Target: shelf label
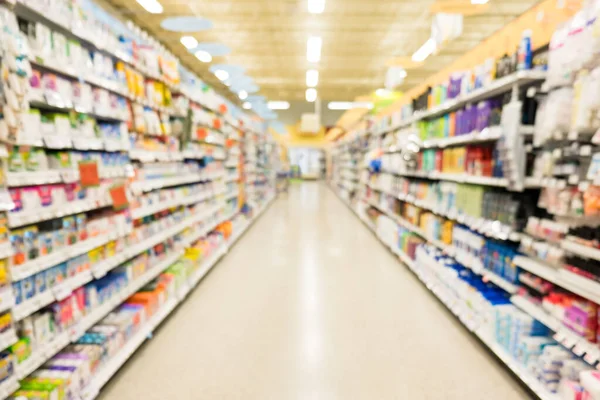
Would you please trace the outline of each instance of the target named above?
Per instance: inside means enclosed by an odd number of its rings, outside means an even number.
[[[113,185],[109,190],[110,195],[112,200],[113,208],[116,210],[120,210],[124,209],[128,207],[129,203],[124,183],[121,184]]]
[[[100,181],[97,162],[93,161],[81,161],[79,163],[80,181],[83,187],[96,187],[100,185]]]

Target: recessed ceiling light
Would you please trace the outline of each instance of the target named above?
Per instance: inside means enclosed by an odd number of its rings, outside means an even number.
[[[357,108],[361,108],[372,109],[373,107],[373,103],[367,102],[330,102],[327,107],[331,110],[347,110]]]
[[[412,60],[415,62],[422,62],[434,52],[436,48],[436,44],[434,39],[433,38],[429,38],[412,56]]]
[[[307,102],[314,102],[316,99],[318,94],[316,89],[314,88],[309,88],[306,90],[305,97]]]
[[[249,102],[244,102],[243,104],[243,108],[247,110],[251,109],[252,107],[251,103]]]
[[[201,62],[208,63],[212,61],[212,56],[208,52],[201,50],[199,50],[195,52],[195,55]]]
[[[317,36],[310,36],[307,41],[307,60],[310,62],[316,63],[320,61],[321,57],[322,38]]]
[[[219,80],[224,81],[228,79],[230,75],[229,74],[227,71],[220,69],[219,69],[214,72],[215,75]]]
[[[290,108],[290,103],[286,101],[269,101],[267,104],[268,108],[272,110],[286,110]]]
[[[238,93],[238,97],[242,100],[244,100],[248,97],[248,93],[244,90],[243,90]]]
[[[325,4],[325,0],[308,0],[308,10],[310,13],[317,14],[321,14],[324,10]]]
[[[193,37],[191,36],[182,36],[180,40],[181,44],[182,44],[188,49],[193,49],[198,45],[198,41]]]
[[[163,8],[161,4],[156,0],[137,0],[138,4],[139,4],[148,12],[154,14],[159,14],[163,12]]]
[[[309,87],[315,87],[318,85],[319,77],[319,71],[314,69],[310,69],[312,70],[307,70],[306,75],[306,85]]]
[[[176,17],[169,17],[162,20],[160,24],[163,29],[174,32],[196,32],[211,29],[213,25],[211,21],[207,19],[202,18],[193,16],[178,16]]]

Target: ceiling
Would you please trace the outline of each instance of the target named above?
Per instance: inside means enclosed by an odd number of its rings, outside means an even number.
[[[102,0],[114,6],[115,10],[155,36],[183,61],[186,66],[230,99],[235,97],[208,69],[210,65],[202,63],[179,42],[182,33],[166,31],[159,25],[165,17],[194,15],[208,19],[213,23],[212,29],[191,34],[199,41],[224,44],[232,50],[229,55],[214,58],[212,63],[241,65],[260,88],[259,94],[270,100],[304,101],[306,69],[316,68],[321,72],[318,87],[320,97],[325,100],[347,101],[372,92],[383,85],[387,64],[392,57],[410,57],[430,36],[432,7],[466,6],[469,13],[475,11],[475,15],[465,16],[463,34],[447,44],[422,64],[410,69],[401,89],[413,87],[454,60],[538,2],[538,0],[490,0],[485,6],[470,6],[470,0],[326,0],[324,14],[310,14],[307,10],[307,0],[159,0],[165,9],[162,14],[149,14],[134,0]],[[323,41],[321,62],[312,65],[306,59],[306,41],[310,35],[320,35]]]

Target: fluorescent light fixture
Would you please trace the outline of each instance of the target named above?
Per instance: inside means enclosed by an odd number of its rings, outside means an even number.
[[[390,93],[387,89],[381,88],[379,89],[377,89],[375,93],[378,97],[384,97],[389,95]]]
[[[272,110],[286,110],[290,108],[290,103],[286,101],[269,101],[267,104],[268,108]]]
[[[182,44],[188,49],[193,49],[198,46],[198,42],[194,37],[190,36],[182,36],[180,40],[181,44]]]
[[[212,61],[212,57],[211,54],[203,50],[199,50],[195,52],[195,54],[196,58],[202,62],[207,63],[208,63]]]
[[[489,0],[471,0],[471,4],[478,5],[480,5],[488,3]]]
[[[423,61],[433,53],[436,49],[436,44],[433,38],[429,38],[412,56],[412,60],[415,62],[421,62]]]
[[[308,11],[311,13],[315,14],[319,14],[323,13],[325,6],[325,0],[308,0]]]
[[[314,69],[310,69],[312,70],[307,70],[306,75],[306,85],[309,87],[315,87],[318,85],[319,77],[319,71]]]
[[[367,102],[343,102],[339,101],[341,102],[332,102],[328,103],[328,109],[333,110],[348,110],[356,108],[363,108],[372,109],[373,107],[373,103]]]
[[[251,103],[249,102],[244,102],[243,104],[243,108],[247,110],[251,109],[252,107]]]
[[[310,62],[316,63],[320,61],[321,57],[322,38],[317,36],[310,36],[307,41],[307,60]]]
[[[248,93],[246,91],[242,90],[238,93],[238,97],[242,100],[244,100],[248,97]]]
[[[227,71],[220,69],[219,69],[214,72],[214,73],[217,78],[222,81],[227,81],[225,80],[229,79],[229,74]]]
[[[154,14],[159,14],[163,12],[163,8],[161,4],[156,0],[137,0],[137,3],[141,5],[147,12]]]
[[[316,100],[317,96],[317,90],[314,88],[308,88],[306,91],[305,95],[307,103],[308,102],[313,102]]]

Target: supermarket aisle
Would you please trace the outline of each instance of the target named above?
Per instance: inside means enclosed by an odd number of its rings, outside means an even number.
[[[422,286],[377,240],[323,183],[306,183],[290,187],[290,195],[282,195],[197,288],[192,295],[120,372],[103,391],[101,400],[226,399],[337,399],[341,400],[408,399],[517,399],[529,397],[517,384]]]

